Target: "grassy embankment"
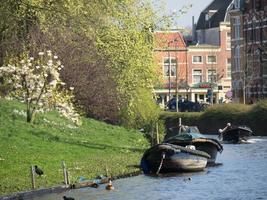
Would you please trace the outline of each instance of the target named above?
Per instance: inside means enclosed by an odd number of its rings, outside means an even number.
[[[219,104],[208,108],[205,112],[199,113],[188,113],[162,112],[161,117],[165,122],[166,127],[177,127],[179,121],[179,117],[183,118],[182,119],[182,123],[186,125],[193,125],[198,126],[202,133],[217,133],[218,129],[225,127],[226,123],[230,122],[231,124],[236,125],[247,125],[253,130],[254,134],[260,136],[267,135],[267,100],[264,101],[261,101],[253,105],[233,104]],[[171,134],[171,131],[167,128],[166,130]]]
[[[63,178],[61,166],[61,161],[65,161],[70,174],[70,179],[72,183],[80,176],[88,178],[93,178],[98,175],[106,173],[106,166],[110,175],[117,175],[136,171],[139,170],[130,166],[139,164],[140,157],[149,144],[140,132],[106,124],[92,119],[83,118],[83,125],[79,127],[75,127],[67,120],[59,116],[57,112],[51,112],[38,117],[33,125],[26,122],[25,117],[16,113],[16,109],[20,111],[25,109],[25,105],[18,102],[0,99],[0,195],[6,194],[18,191],[28,190],[31,188],[30,175],[30,165],[39,165],[44,171],[45,177],[36,177],[37,187],[47,187],[62,184]]]

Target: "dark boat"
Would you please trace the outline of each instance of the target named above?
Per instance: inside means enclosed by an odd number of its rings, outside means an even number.
[[[223,142],[227,143],[238,144],[243,143],[247,143],[247,141],[250,136],[252,136],[253,132],[249,127],[245,126],[240,126],[242,125],[236,126],[231,126],[231,125],[229,122],[226,127],[223,129],[219,129],[219,137]]]
[[[145,174],[158,174],[159,172],[163,173],[170,172],[189,172],[202,171],[206,167],[207,159],[211,157],[206,153],[201,151],[195,150],[193,146],[184,147],[176,145],[166,143],[162,143],[154,146],[146,150],[141,160],[141,168]]]
[[[182,146],[193,145],[196,147],[196,150],[203,151],[207,153],[211,156],[208,160],[208,165],[214,165],[216,160],[217,154],[219,151],[220,153],[223,151],[223,147],[217,139],[209,138],[200,133],[199,129],[195,126],[187,126],[181,125],[177,134],[171,137],[165,139],[164,142]]]

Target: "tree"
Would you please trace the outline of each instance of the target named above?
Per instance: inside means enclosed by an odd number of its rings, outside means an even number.
[[[79,123],[79,115],[75,111],[72,101],[73,96],[70,91],[71,90],[75,89],[71,87],[69,90],[64,87],[65,83],[60,79],[59,75],[59,71],[64,67],[58,59],[58,55],[53,55],[51,51],[45,52],[39,52],[39,58],[36,60],[28,55],[23,55],[24,59],[19,62],[15,62],[17,61],[12,59],[11,64],[9,64],[0,68],[0,74],[3,79],[14,87],[11,95],[22,100],[22,101],[26,102],[27,108],[27,122],[33,122],[37,112],[43,112],[52,108],[58,109],[61,114],[66,117],[70,119],[77,124]]]
[[[168,16],[159,16],[158,11],[154,11],[153,6],[146,0],[97,1],[93,0],[75,0],[71,1],[55,0],[6,0],[0,7],[0,11],[3,11],[3,24],[0,23],[0,28],[4,30],[1,34],[1,45],[4,58],[8,60],[26,50],[32,54],[43,49],[51,49],[64,59],[64,67],[60,72],[60,78],[65,82],[67,87],[74,86],[75,103],[81,105],[88,116],[114,123],[120,123],[128,126],[139,127],[146,123],[150,123],[149,117],[150,113],[144,110],[154,107],[153,90],[154,80],[157,78],[154,71],[153,50],[153,30],[159,26],[163,26],[165,21],[169,20]],[[154,114],[158,115],[158,109],[153,109]],[[20,48],[14,48],[18,43]]]

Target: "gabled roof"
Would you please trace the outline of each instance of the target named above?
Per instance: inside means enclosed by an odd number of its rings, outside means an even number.
[[[197,23],[196,30],[212,28],[219,27],[220,22],[223,22],[225,18],[226,12],[228,7],[233,0],[215,0],[209,4],[208,7],[203,10],[200,15]],[[206,14],[209,14],[210,12],[210,16],[208,20],[206,18]]]
[[[156,48],[185,48],[186,46],[184,39],[179,31],[159,31],[155,32],[155,42]]]

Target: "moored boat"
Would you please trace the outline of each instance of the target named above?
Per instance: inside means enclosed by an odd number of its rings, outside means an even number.
[[[227,143],[238,144],[243,143],[247,143],[248,138],[251,136],[252,136],[253,132],[249,127],[243,125],[235,126],[231,126],[230,122],[229,124],[228,122],[227,125],[224,129],[219,129],[219,137],[223,142]]]
[[[209,138],[204,135],[200,133],[199,129],[195,126],[187,126],[181,125],[177,134],[171,137],[167,138],[165,138],[164,142],[182,146],[193,145],[195,146],[197,151],[198,150],[203,151],[207,153],[211,156],[208,160],[208,165],[214,165],[216,160],[217,154],[219,151],[220,153],[223,151],[223,147],[217,139]]]
[[[151,174],[149,173],[155,174],[169,172],[187,172],[202,171],[206,167],[207,159],[211,157],[206,153],[201,151],[195,150],[193,146],[184,147],[172,144],[167,143],[163,143],[154,146],[146,150],[141,160],[141,167],[145,174]]]

